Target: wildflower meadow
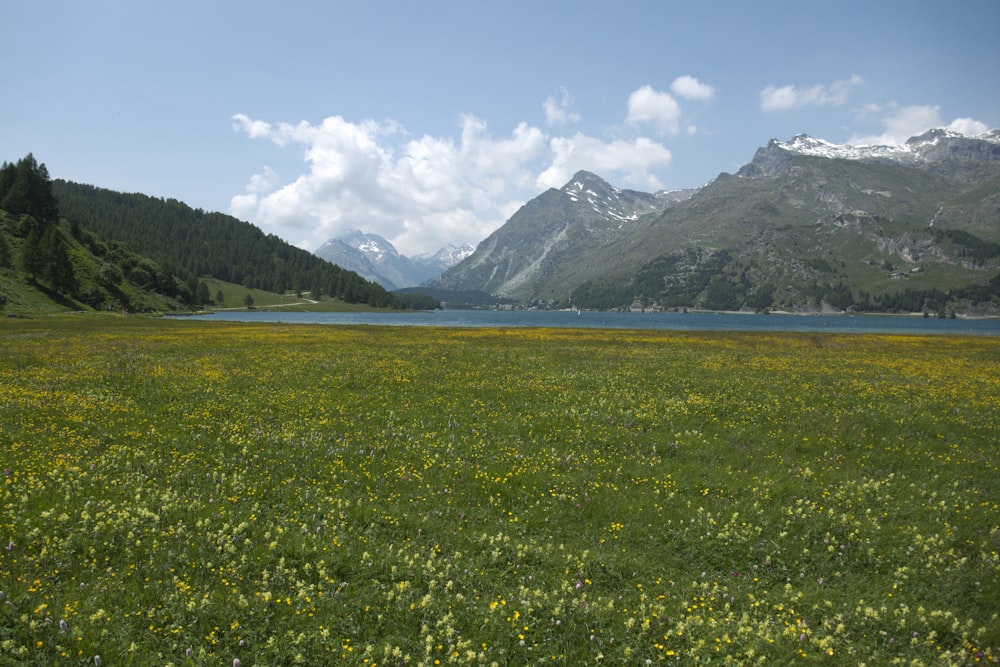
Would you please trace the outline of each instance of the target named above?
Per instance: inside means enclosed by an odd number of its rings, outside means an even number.
[[[1000,340],[990,337],[279,325],[82,316],[0,321],[0,665],[688,665],[693,664],[970,665],[1000,661]]]

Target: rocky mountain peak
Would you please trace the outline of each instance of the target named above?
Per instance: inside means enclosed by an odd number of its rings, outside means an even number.
[[[473,248],[467,244],[460,247],[448,245],[436,252],[409,257],[400,254],[392,243],[379,235],[352,229],[343,235],[325,242],[314,254],[332,263],[353,271],[367,279],[380,284],[390,290],[420,285],[434,278],[473,252]]]
[[[398,256],[398,252],[391,242],[384,238],[376,234],[366,233],[360,230],[352,230],[335,240],[345,245],[360,251],[370,258],[379,258],[386,255],[394,256]]]
[[[588,188],[611,189],[610,185],[600,177],[593,173],[585,170],[579,170],[574,175],[562,188],[565,191],[580,190],[584,190]]]
[[[941,304],[927,305],[938,289],[941,264],[961,273],[972,294],[992,295],[1000,254],[996,225],[996,184],[1000,178],[1000,131],[972,137],[935,129],[898,146],[843,146],[805,134],[766,143],[736,175],[724,174],[696,191],[650,194],[615,188],[587,170],[578,172],[561,189],[549,189],[530,201],[478,246],[474,254],[440,276],[433,285],[454,290],[478,290],[527,303],[613,309],[652,302],[661,308],[761,309],[774,307],[809,312],[819,308],[931,310],[942,313]],[[919,295],[915,301],[904,301],[897,293]]]
[[[774,175],[785,172],[792,164],[796,156],[818,157],[832,159],[888,163],[895,163],[933,169],[935,164],[962,161],[988,162],[1000,161],[1000,131],[969,136],[942,128],[929,130],[898,145],[840,145],[804,134],[795,135],[790,141],[770,140],[766,146],[758,149],[752,160],[737,172],[737,176],[749,178]]]

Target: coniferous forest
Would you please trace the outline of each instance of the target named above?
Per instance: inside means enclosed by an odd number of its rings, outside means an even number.
[[[50,178],[47,168],[30,154],[15,163],[4,162],[0,170],[0,266],[7,289],[0,283],[0,308],[12,296],[11,281],[24,280],[53,301],[72,309],[84,306],[100,310],[192,309],[208,305],[213,301],[203,279],[209,277],[244,287],[281,294],[290,290],[311,293],[312,298],[333,297],[351,304],[364,304],[379,308],[403,308],[415,305],[397,297],[378,285],[233,217],[192,208],[179,201],[118,192]]]
[[[99,237],[124,243],[137,252],[167,264],[181,277],[209,276],[248,287],[280,293],[290,289],[310,291],[340,298],[350,303],[364,303],[377,307],[390,307],[396,305],[393,295],[380,286],[319,258],[305,250],[293,246],[273,235],[267,235],[251,224],[221,213],[209,213],[173,199],[161,199],[141,194],[126,194],[92,186],[57,180],[52,185],[62,215]]]

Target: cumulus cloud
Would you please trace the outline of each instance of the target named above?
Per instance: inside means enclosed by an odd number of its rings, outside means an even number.
[[[704,101],[709,101],[715,96],[715,87],[701,82],[695,77],[688,75],[682,75],[674,80],[671,85],[671,90],[677,95],[687,100]]]
[[[655,90],[648,84],[630,93],[627,105],[627,122],[632,125],[648,124],[657,128],[662,134],[674,134],[678,132],[681,114],[680,104],[669,93]]]
[[[940,114],[940,107],[936,105],[899,106],[894,104],[884,113],[881,119],[883,133],[874,135],[854,136],[847,142],[853,145],[898,145],[903,143],[911,137],[922,133],[931,128],[943,126]]]
[[[250,181],[247,186],[247,192],[257,194],[266,192],[274,188],[278,181],[278,174],[270,167],[265,165],[263,169],[263,173],[252,176]]]
[[[404,255],[436,250],[448,243],[477,243],[505,222],[521,205],[547,187],[562,187],[578,169],[592,170],[616,185],[650,191],[664,188],[655,171],[671,166],[672,153],[658,141],[623,131],[613,139],[594,137],[578,132],[570,136],[553,136],[523,121],[504,136],[493,135],[484,120],[472,115],[460,116],[454,136],[413,136],[395,122],[364,120],[356,123],[335,115],[318,122],[275,123],[236,114],[233,118],[233,129],[251,139],[268,141],[279,147],[299,147],[305,166],[292,180],[281,179],[270,166],[251,176],[244,192],[231,197],[230,212],[309,250],[354,228],[386,236]],[[629,123],[649,124],[674,134],[679,131],[679,110],[671,95],[647,88],[634,92],[629,105]],[[562,88],[558,97],[552,95],[542,104],[549,122],[556,125],[577,120],[569,93]]]
[[[959,118],[954,120],[948,125],[946,129],[965,135],[970,136],[981,134],[989,132],[989,128],[984,122],[969,118]]]
[[[580,169],[592,170],[604,178],[613,178],[622,185],[652,191],[663,189],[663,185],[652,173],[653,169],[669,166],[672,159],[670,151],[659,143],[643,137],[632,140],[616,140],[607,142],[578,133],[571,137],[556,137],[551,140],[552,159],[551,166],[538,176],[537,185],[539,189],[562,186]]]
[[[869,105],[864,108],[865,115],[879,115],[883,131],[879,134],[855,135],[847,142],[852,145],[900,145],[908,139],[934,128],[943,128],[966,135],[980,134],[990,130],[985,123],[971,118],[958,118],[947,124],[942,120],[940,106],[936,105],[921,105],[901,106],[894,102],[886,106]]]
[[[252,120],[244,114],[235,114],[232,119],[234,130],[241,131],[248,135],[251,138],[266,138],[270,137],[272,130],[271,125],[263,121],[256,121]]]
[[[507,218],[501,217],[509,206],[510,190],[531,186],[535,178],[527,166],[547,148],[544,132],[522,123],[507,137],[493,138],[482,121],[469,115],[461,118],[459,140],[426,136],[406,141],[395,150],[390,140],[403,133],[397,125],[367,120],[355,124],[335,115],[316,125],[305,122],[272,124],[237,115],[233,126],[250,137],[267,139],[277,145],[302,144],[308,170],[293,181],[275,189],[276,179],[272,169],[251,177],[246,193],[231,198],[231,212],[287,237],[299,229],[310,233],[297,243],[312,247],[356,227],[384,235],[403,251],[435,250],[447,243],[481,238]]]
[[[789,85],[779,87],[772,85],[767,86],[760,92],[760,106],[763,111],[781,111],[808,106],[842,105],[846,103],[852,90],[863,83],[863,79],[859,76],[853,74],[850,78],[830,84],[818,84],[805,88]]]
[[[577,123],[581,119],[580,114],[570,111],[573,100],[568,91],[565,87],[561,87],[558,100],[555,96],[548,96],[543,103],[546,121],[550,125],[564,125],[569,122]]]

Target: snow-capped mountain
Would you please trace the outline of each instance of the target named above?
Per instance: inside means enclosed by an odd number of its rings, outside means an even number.
[[[506,298],[530,298],[554,268],[572,256],[585,265],[587,255],[628,234],[643,216],[663,210],[689,197],[693,191],[677,191],[654,194],[616,188],[591,172],[579,171],[560,189],[550,189],[527,203],[500,228],[481,243],[473,254],[435,280],[432,285],[447,289],[464,289],[466,285]]]
[[[378,235],[353,230],[342,236],[326,241],[314,254],[332,263],[352,271],[391,290],[420,285],[436,277],[474,251],[471,245],[457,246],[449,244],[435,253],[429,253],[408,257],[399,253],[390,241]]]
[[[933,129],[911,138],[901,145],[867,145],[857,146],[836,144],[804,134],[796,135],[789,143],[773,139],[771,143],[780,148],[795,153],[830,158],[861,160],[886,160],[929,162],[942,157],[942,147],[949,146],[947,153],[953,154],[966,145],[973,145],[982,141],[1000,146],[1000,130],[973,136],[969,136],[943,129]]]
[[[796,135],[791,141],[772,139],[766,146],[759,149],[752,162],[739,171],[740,176],[763,175],[773,168],[782,166],[789,156],[794,155],[871,162],[889,162],[932,169],[942,163],[952,170],[958,162],[992,160],[1000,159],[1000,130],[969,136],[940,128],[930,130],[899,145],[866,145],[858,146],[837,144],[803,134]]]
[[[410,260],[416,265],[426,267],[429,272],[433,271],[434,275],[420,282],[423,282],[435,278],[446,270],[454,266],[473,253],[475,249],[472,245],[467,243],[460,246],[449,244],[434,253],[423,253],[411,256]]]
[[[693,193],[645,193],[619,190],[589,172],[579,172],[561,190],[550,189],[530,201],[477,247],[476,252],[435,280],[433,286],[455,290],[478,290],[526,304],[588,308],[641,308],[778,309],[814,312],[824,309],[888,310],[945,312],[945,301],[970,313],[1000,311],[1000,230],[997,214],[1000,197],[1000,131],[970,137],[938,128],[912,138],[900,146],[841,146],[805,135],[767,142],[736,175],[724,173]],[[945,296],[945,288],[961,285]]]
[[[662,191],[652,196],[648,194],[630,190],[625,190],[612,186],[593,174],[582,171],[576,174],[572,180],[561,189],[570,202],[576,203],[583,202],[590,207],[591,211],[604,219],[622,223],[638,219],[641,215],[660,208],[662,203],[680,201],[689,197],[692,191],[684,190]]]

